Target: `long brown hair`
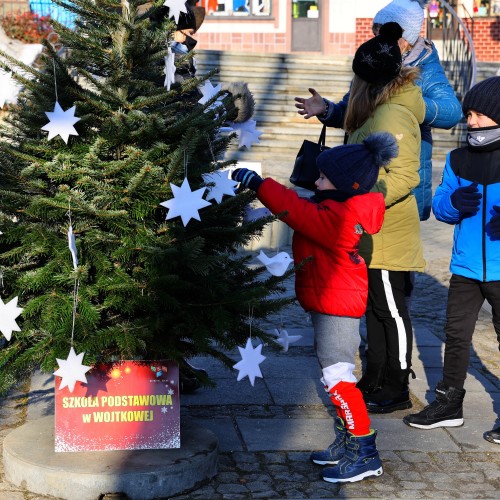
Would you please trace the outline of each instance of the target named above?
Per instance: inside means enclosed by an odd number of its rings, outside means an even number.
[[[356,75],[354,75],[350,91],[349,99],[344,121],[344,129],[349,134],[361,127],[372,114],[378,105],[386,101],[398,90],[409,82],[414,82],[419,76],[420,72],[418,68],[406,66],[403,66],[399,74],[394,80],[383,86],[368,83]]]

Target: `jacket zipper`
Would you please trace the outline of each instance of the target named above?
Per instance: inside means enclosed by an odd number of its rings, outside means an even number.
[[[483,282],[486,282],[486,224],[486,210],[487,202],[486,204],[487,198],[487,185],[483,183],[483,187],[482,220],[482,248],[483,270]]]

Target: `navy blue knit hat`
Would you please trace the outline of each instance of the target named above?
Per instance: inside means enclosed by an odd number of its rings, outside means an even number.
[[[465,116],[470,109],[485,115],[500,125],[500,102],[499,98],[500,94],[500,76],[496,76],[485,79],[473,86],[465,95],[462,106],[464,114]]]
[[[350,144],[338,146],[324,151],[317,157],[317,167],[338,190],[351,196],[368,193],[376,183],[380,167],[386,165],[398,155],[399,149],[396,140],[392,134],[385,132],[378,132],[370,135],[360,144]]]

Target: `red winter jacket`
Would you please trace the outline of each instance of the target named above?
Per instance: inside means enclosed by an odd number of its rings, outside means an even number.
[[[258,199],[275,214],[286,213],[281,219],[294,230],[293,241],[293,255],[296,265],[312,255],[312,259],[296,272],[295,288],[297,297],[304,310],[339,316],[361,317],[365,313],[367,298],[367,270],[364,260],[358,253],[358,246],[363,230],[371,235],[378,232],[382,226],[385,209],[385,203],[382,193],[371,193],[355,196],[343,202],[328,199],[318,203],[299,197],[296,192],[285,187],[272,179],[266,178],[257,191]]]

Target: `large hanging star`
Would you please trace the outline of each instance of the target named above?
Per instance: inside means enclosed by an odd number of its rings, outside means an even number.
[[[0,299],[0,330],[6,339],[10,342],[11,336],[13,331],[21,331],[17,324],[15,320],[20,314],[24,309],[17,307],[18,298],[17,296],[6,304]]]
[[[206,197],[206,200],[210,200],[215,199],[216,202],[220,204],[224,195],[235,196],[235,192],[234,190],[238,183],[229,177],[229,170],[222,170],[211,173],[202,175],[203,178],[206,184],[215,184],[208,187],[209,191]]]
[[[238,347],[242,360],[232,366],[239,371],[237,379],[238,382],[246,376],[248,376],[252,386],[254,386],[255,377],[263,378],[259,365],[267,358],[261,354],[262,344],[259,344],[254,350],[252,345],[251,338],[248,338],[245,348]]]
[[[44,112],[50,120],[48,124],[44,125],[41,129],[49,132],[47,140],[50,140],[58,135],[63,139],[67,145],[69,135],[78,135],[73,125],[81,119],[74,116],[76,109],[76,105],[65,111],[61,107],[57,101],[55,102],[54,112]]]
[[[176,68],[174,63],[175,59],[175,55],[172,52],[170,46],[168,49],[168,54],[165,58],[165,69],[164,67],[165,80],[164,85],[167,89],[169,91],[171,87],[171,84],[175,82],[175,76]]]
[[[179,22],[180,13],[182,12],[187,14],[187,9],[185,4],[185,0],[165,0],[163,5],[169,8],[169,18],[174,18],[177,25]]]
[[[159,204],[169,209],[166,218],[168,220],[178,216],[180,216],[185,227],[191,218],[198,220],[201,220],[198,212],[201,208],[212,205],[202,198],[206,188],[204,187],[195,191],[191,191],[187,178],[185,178],[180,188],[172,183],[171,186],[174,198],[173,198]]]
[[[79,381],[83,383],[87,383],[85,373],[90,370],[91,366],[86,366],[82,364],[84,353],[76,354],[73,347],[71,347],[67,360],[63,360],[56,358],[59,366],[58,370],[54,372],[54,375],[62,377],[62,380],[58,390],[62,390],[64,387],[68,387],[69,391],[73,392],[76,382]]]
[[[248,120],[241,123],[231,123],[232,127],[237,134],[239,138],[239,147],[246,147],[250,150],[252,143],[260,144],[259,138],[262,133],[256,129],[256,120]]]

